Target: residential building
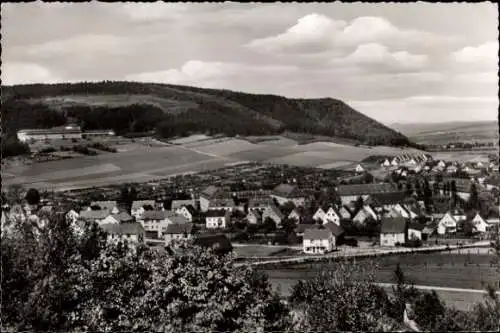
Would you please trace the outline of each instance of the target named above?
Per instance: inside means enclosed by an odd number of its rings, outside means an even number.
[[[79,214],[79,218],[83,220],[97,222],[95,223],[101,224],[110,214],[108,210],[81,210]]]
[[[169,224],[173,224],[175,223],[180,224],[184,224],[190,222],[183,216],[175,213],[171,211],[153,210],[155,211],[145,211],[140,220],[139,221],[146,231],[151,232],[156,232],[158,237],[162,237],[163,232]]]
[[[373,207],[377,210],[383,209],[388,210],[401,206],[396,209],[400,209],[403,202],[406,196],[405,192],[401,191],[393,191],[395,192],[375,193],[370,195],[370,197],[365,200],[365,204],[371,205]]]
[[[191,206],[195,207],[196,204],[194,199],[186,199],[184,200],[172,200],[171,207],[171,209],[169,210],[175,211],[178,209],[182,208],[184,206]]]
[[[93,201],[88,208],[88,210],[106,210],[111,214],[115,214],[119,213],[119,210],[116,201]]]
[[[391,166],[391,164],[388,159],[385,159],[383,163],[382,162],[381,166],[387,168]]]
[[[472,220],[473,221],[471,221],[474,227],[474,231],[476,232],[485,233],[489,229],[489,225],[485,220],[479,213],[476,213],[476,214]]]
[[[192,234],[193,224],[191,223],[171,223],[173,224],[168,224],[164,232],[165,246],[169,246],[176,241],[188,240],[192,238]]]
[[[264,222],[267,218],[271,218],[276,224],[278,226],[280,225],[282,220],[283,220],[284,216],[281,212],[278,207],[277,207],[273,204],[271,204],[266,207],[262,214],[262,221]]]
[[[233,199],[231,198],[224,198],[226,199],[220,198],[222,199],[213,199],[209,202],[208,209],[211,210],[226,210],[232,212],[235,208],[235,204]]]
[[[339,242],[343,237],[345,232],[341,226],[336,224],[332,222],[329,222],[325,224],[322,226],[326,229],[330,230],[332,233],[334,238],[333,241],[333,247],[335,248],[339,243]]]
[[[147,210],[151,210],[150,211],[155,209],[156,204],[155,200],[141,200],[137,201],[133,201],[132,203],[131,210],[131,215],[137,219],[140,219],[142,214]]]
[[[381,222],[380,245],[383,246],[394,246],[398,244],[404,244],[405,242],[406,224],[406,220],[400,216],[395,218],[382,218]]]
[[[340,214],[332,207],[334,206],[324,206],[319,208],[313,216],[314,221],[315,220],[319,220],[324,224],[329,223],[327,222],[332,222],[338,225],[340,225]]]
[[[357,164],[355,168],[355,172],[357,173],[361,173],[365,172],[365,168],[360,164]]]
[[[423,239],[423,234],[422,236],[425,227],[421,224],[416,222],[410,222],[408,223],[408,227],[407,234],[408,232],[407,238],[408,240],[412,240],[416,239],[421,240]]]
[[[255,210],[262,210],[262,211],[268,206],[272,204],[273,204],[273,202],[272,198],[268,197],[264,198],[253,198],[249,199],[248,204],[248,211]]]
[[[194,238],[193,245],[212,249],[216,254],[220,255],[224,255],[232,253],[233,248],[231,243],[227,236],[223,234],[218,234],[216,235],[200,235]]]
[[[352,220],[357,223],[361,224],[365,224],[368,219],[378,220],[378,216],[374,210],[373,209],[373,208],[368,205],[364,205],[355,215]]]
[[[261,213],[257,210],[253,210],[249,211],[246,217],[247,221],[251,224],[260,224],[262,221],[262,217]]]
[[[398,190],[390,183],[376,183],[374,184],[364,184],[346,185],[342,185],[338,186],[337,191],[341,199],[343,205],[348,205],[352,202],[355,202],[360,196],[364,201],[371,195],[378,193],[394,192]]]
[[[288,219],[297,221],[298,224],[301,220],[301,214],[298,210],[297,208],[294,208],[288,215],[287,217]]]
[[[230,212],[227,210],[219,209],[221,210],[210,210],[206,212],[206,228],[211,229],[222,228],[226,228],[228,225],[230,221]]]
[[[341,218],[347,220],[347,219],[351,219],[352,215],[349,209],[344,206],[342,206],[339,210],[339,212],[338,212]]]
[[[31,141],[42,141],[46,140],[67,139],[82,139],[82,132],[80,128],[81,127],[63,126],[58,127],[54,127],[49,129],[23,129],[17,132],[17,136],[20,141],[25,143]]]
[[[295,230],[296,235],[299,236],[303,237],[304,234],[306,230],[311,229],[317,229],[320,227],[316,224],[298,224]]]
[[[272,192],[270,197],[276,199],[279,205],[282,205],[288,202],[293,202],[296,207],[303,206],[305,205],[305,195],[297,186],[293,185],[285,184],[281,184],[276,187]]]
[[[123,223],[117,224],[113,223],[109,224],[102,224],[101,227],[108,235],[108,240],[119,240],[126,241],[130,244],[139,243],[143,243],[145,238],[145,231],[141,224],[136,222],[131,223]]]
[[[193,205],[184,205],[174,211],[176,212],[176,214],[184,216],[189,222],[192,222],[194,217],[196,216],[197,212]]]
[[[303,252],[309,254],[322,254],[330,252],[334,249],[335,244],[335,239],[330,229],[323,229],[315,228],[313,229],[306,229],[304,233],[303,240]]]
[[[215,186],[210,186],[203,190],[200,194],[200,208],[202,212],[204,212],[208,211],[210,206],[210,202],[215,199],[229,199],[230,197],[228,193],[222,190],[222,189]]]
[[[119,212],[121,213],[108,215],[105,219],[100,222],[100,224],[112,224],[129,223],[134,222],[134,218],[127,213],[125,212]]]
[[[439,235],[443,235],[452,233],[456,233],[457,229],[457,221],[454,217],[450,212],[447,212],[439,221],[438,223],[437,232]]]

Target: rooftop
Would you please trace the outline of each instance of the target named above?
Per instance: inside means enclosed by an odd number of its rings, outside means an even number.
[[[405,233],[406,225],[406,220],[402,217],[382,217],[381,222],[381,233]]]
[[[329,229],[309,228],[304,231],[304,234],[303,239],[313,240],[322,239],[326,239],[330,238],[333,234],[332,233]]]
[[[167,225],[167,227],[165,233],[168,234],[182,234],[187,233],[187,234],[191,233],[193,227],[193,223],[174,223]]]
[[[338,194],[341,196],[346,196],[359,195],[372,194],[376,193],[393,192],[397,190],[392,184],[388,183],[377,183],[375,184],[364,184],[346,185],[342,185],[338,186]]]
[[[134,223],[128,223],[112,224],[114,223],[100,225],[102,226],[100,227],[106,232],[113,234],[121,235],[126,234],[133,234],[137,235],[146,233],[144,229],[140,223],[132,222]]]

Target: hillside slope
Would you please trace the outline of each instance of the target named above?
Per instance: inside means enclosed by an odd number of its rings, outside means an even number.
[[[70,120],[77,121],[86,129],[113,128],[118,134],[155,130],[160,137],[184,136],[190,133],[224,133],[228,135],[254,135],[275,134],[286,131],[324,135],[352,139],[368,144],[403,145],[413,145],[405,136],[355,110],[343,102],[332,98],[320,99],[292,99],[271,95],[258,95],[232,91],[159,84],[105,81],[97,83],[54,84],[40,84],[2,87],[2,115],[4,131],[11,135],[21,128],[43,128],[60,125]]]

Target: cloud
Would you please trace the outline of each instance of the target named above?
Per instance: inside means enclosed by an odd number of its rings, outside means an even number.
[[[470,83],[479,84],[484,84],[495,85],[495,89],[497,87],[499,78],[498,77],[498,73],[496,72],[490,71],[492,72],[483,72],[473,73],[459,74],[455,76],[455,79],[460,82],[470,84]]]
[[[186,14],[190,8],[187,3],[127,3],[122,6],[122,10],[133,20],[138,21],[147,21],[156,20],[171,19],[180,18]]]
[[[471,46],[464,47],[462,49],[452,53],[452,57],[456,62],[464,64],[481,65],[492,65],[497,66],[498,62],[498,55],[499,45],[498,41],[494,42],[488,42],[481,45],[475,47]]]
[[[12,62],[3,62],[1,68],[2,73],[1,74],[2,84],[5,85],[26,84],[39,83],[51,83],[62,82],[63,80],[54,75],[51,71],[44,67],[37,64],[32,63]]]
[[[296,66],[276,65],[265,65],[263,66],[240,63],[208,62],[196,60],[190,60],[178,69],[170,69],[163,71],[140,73],[127,75],[124,79],[132,81],[181,84],[189,84],[207,87],[214,87],[227,88],[236,81],[251,88],[259,86],[266,77],[281,77],[296,73],[300,70]]]
[[[400,29],[384,18],[371,16],[359,17],[348,23],[341,20],[335,20],[322,14],[312,13],[298,19],[297,23],[280,34],[253,40],[244,46],[258,52],[277,53],[309,53],[338,48],[352,48],[361,44],[380,43],[402,47],[415,44],[426,47],[434,44],[438,41],[443,41],[447,38],[422,31]]]
[[[381,69],[380,66],[386,67],[383,69],[410,70],[416,70],[421,69],[426,66],[428,59],[428,55],[420,55],[412,54],[406,51],[391,52],[383,45],[376,43],[370,43],[368,44],[363,44],[357,47],[355,51],[343,59],[334,59],[332,63],[342,63],[344,62],[360,66],[364,66]]]

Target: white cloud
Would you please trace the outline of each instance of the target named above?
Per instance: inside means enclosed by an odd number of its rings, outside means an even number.
[[[160,71],[127,75],[125,80],[148,82],[167,83],[190,84],[196,84],[206,86],[214,83],[214,81],[235,80],[244,80],[248,82],[254,80],[256,76],[277,76],[291,74],[297,72],[298,68],[294,66],[276,65],[267,65],[263,66],[238,63],[208,62],[196,60],[190,60],[178,69],[169,69],[164,71]]]
[[[470,84],[468,83],[479,84],[488,84],[497,86],[499,80],[497,72],[490,71],[492,72],[483,72],[473,73],[459,74],[455,76],[455,79],[460,82]]]
[[[356,50],[346,57],[332,60],[332,64],[351,64],[363,67],[369,67],[374,69],[383,70],[393,69],[394,70],[416,70],[421,69],[427,65],[428,61],[428,56],[414,54],[404,51],[391,52],[383,45],[376,43],[371,43],[367,44],[363,44],[357,47]]]
[[[3,62],[1,68],[1,74],[2,84],[7,85],[23,84],[42,83],[54,83],[63,81],[52,73],[46,68],[37,64],[32,63],[10,62]]]
[[[465,47],[460,50],[453,53],[452,56],[455,60],[460,63],[477,64],[485,63],[490,64],[494,63],[496,65],[498,62],[498,47],[499,49],[498,41],[494,42],[488,42],[483,44],[476,47],[469,46]]]
[[[401,47],[415,44],[425,47],[432,45],[439,41],[443,42],[446,38],[422,31],[400,29],[384,18],[368,16],[357,18],[348,23],[319,14],[313,13],[300,18],[297,23],[282,33],[277,35],[253,40],[244,46],[259,52],[286,53],[307,53],[321,51],[330,49],[355,47],[361,44],[380,43]]]

